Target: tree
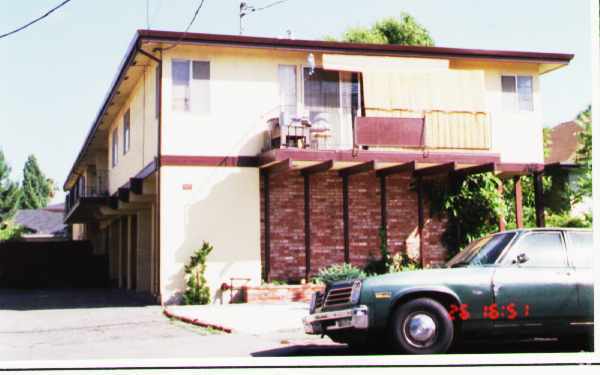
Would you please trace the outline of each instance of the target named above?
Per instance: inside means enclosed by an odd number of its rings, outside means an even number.
[[[12,218],[18,208],[20,193],[18,185],[9,179],[11,169],[6,162],[4,154],[2,150],[0,150],[0,226]]]
[[[385,18],[377,22],[369,28],[363,27],[352,27],[346,30],[343,34],[341,40],[346,42],[361,43],[390,44],[410,45],[433,46],[434,42],[428,31],[421,25],[409,14],[403,12],[399,19],[392,17]],[[336,40],[336,38],[330,37],[325,38],[329,40]]]
[[[25,209],[34,209],[46,207],[56,188],[53,181],[50,179],[45,177],[38,165],[37,160],[34,155],[30,155],[26,162],[23,170],[22,193],[20,204],[20,208]]]
[[[578,187],[575,196],[575,201],[580,201],[585,197],[592,197],[592,135],[591,112],[591,105],[587,109],[579,113],[575,121],[584,129],[578,135],[580,146],[577,151],[576,158],[577,163],[581,166],[577,172],[578,176]]]

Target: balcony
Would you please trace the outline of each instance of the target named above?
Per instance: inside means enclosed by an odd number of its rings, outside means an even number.
[[[98,209],[102,206],[108,205],[109,201],[108,182],[108,170],[92,170],[84,175],[80,176],[71,190],[67,193],[65,201],[65,223],[80,223],[95,220],[99,215]]]

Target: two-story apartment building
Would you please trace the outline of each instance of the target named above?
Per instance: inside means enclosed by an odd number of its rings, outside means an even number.
[[[184,264],[204,240],[214,245],[206,272],[213,296],[219,299],[221,283],[258,284],[264,279],[298,280],[315,274],[323,266],[347,261],[361,266],[378,251],[380,228],[386,228],[389,250],[405,252],[429,266],[445,261],[445,251],[440,241],[445,221],[430,217],[421,181],[491,171],[508,178],[544,172],[539,76],[566,65],[574,56],[565,54],[361,44],[140,30],[135,36],[63,188],[69,191],[65,219],[76,235],[93,240],[97,253],[108,253],[110,278],[118,286],[152,293],[165,302],[176,301],[184,288]],[[543,206],[538,193],[539,224],[543,226]]]

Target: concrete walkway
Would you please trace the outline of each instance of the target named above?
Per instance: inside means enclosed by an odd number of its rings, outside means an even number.
[[[202,325],[210,325],[224,328],[236,333],[259,335],[283,332],[303,332],[302,318],[308,314],[308,303],[291,302],[278,304],[239,304],[184,306],[166,306],[167,311],[172,315],[191,321],[196,320]]]

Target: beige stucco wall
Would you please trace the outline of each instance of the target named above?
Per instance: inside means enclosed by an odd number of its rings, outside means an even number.
[[[303,52],[275,52],[266,50],[217,47],[178,47],[165,53],[163,68],[163,109],[164,117],[162,145],[162,153],[172,155],[255,155],[260,152],[264,142],[263,131],[267,129],[267,119],[278,116],[280,103],[278,77],[278,65],[306,65],[307,54]],[[210,61],[210,96],[211,107],[208,115],[172,111],[171,63],[173,58]],[[298,96],[302,96],[300,84],[300,69],[297,69]]]
[[[264,141],[263,134],[268,119],[277,115],[279,103],[278,64],[293,64],[298,66],[298,93],[300,108],[302,100],[301,67],[306,65],[307,52],[271,51],[259,49],[205,46],[201,47],[181,46],[168,51],[164,54],[163,107],[164,119],[162,153],[172,155],[254,155],[260,152]],[[491,135],[491,151],[500,153],[503,162],[537,163],[543,161],[541,109],[538,65],[529,63],[512,63],[481,61],[451,60],[449,65],[450,69],[470,69],[485,70],[487,109],[490,113]],[[171,63],[173,58],[210,61],[211,73],[210,90],[211,114],[205,115],[172,111]],[[534,80],[534,112],[507,112],[502,109],[501,74],[523,74],[532,75]],[[437,69],[442,69],[448,60],[440,59],[439,64],[432,64],[431,59],[422,59]],[[318,67],[324,60],[320,53],[315,53]],[[408,67],[413,65],[415,58],[406,58]],[[390,66],[405,66],[396,61],[392,63],[385,61]],[[368,57],[370,61],[378,57]],[[390,58],[379,57],[383,61]]]
[[[488,109],[491,127],[491,151],[500,153],[502,162],[511,163],[543,163],[542,108],[540,89],[540,82],[537,64],[530,64],[479,62],[453,61],[450,68],[459,69],[484,69],[485,73],[486,99],[486,105]],[[529,75],[533,77],[533,111],[521,111],[511,112],[503,110],[502,103],[501,75]]]
[[[115,119],[109,128],[107,144],[109,176],[109,193],[112,194],[153,160],[157,153],[157,127],[158,121],[155,114],[155,64],[138,68],[144,69],[144,73],[135,85],[130,96],[125,103],[119,110]],[[128,108],[130,111],[130,149],[124,156],[123,152],[123,117]],[[118,164],[112,168],[112,135],[114,129],[118,129]]]
[[[204,240],[215,246],[208,258],[206,276],[210,286],[213,303],[219,303],[219,287],[224,282],[229,282],[231,277],[250,278],[253,285],[259,285],[261,276],[260,257],[260,214],[259,173],[257,168],[220,167],[161,167],[161,294],[164,302],[177,302],[177,296],[185,289],[184,274],[184,265],[188,263],[193,252],[202,246]]]

